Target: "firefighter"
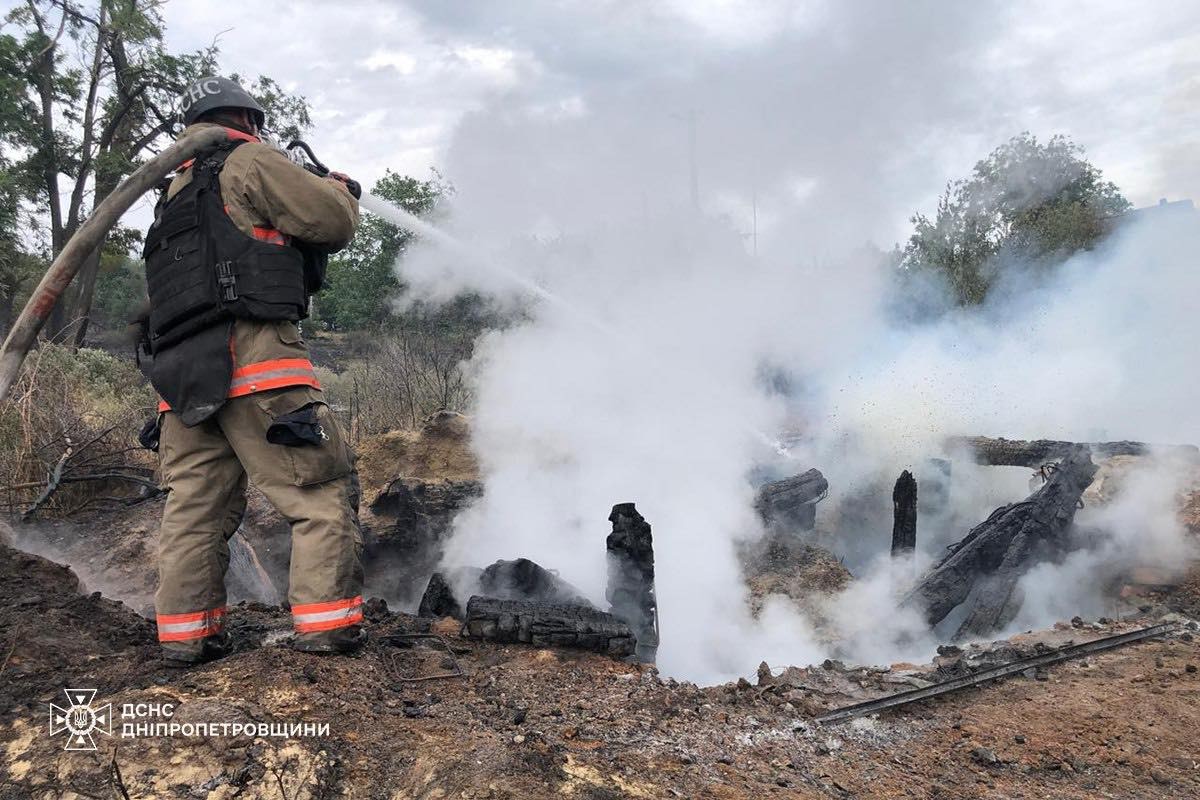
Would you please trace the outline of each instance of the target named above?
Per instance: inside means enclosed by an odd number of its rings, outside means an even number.
[[[224,629],[228,544],[243,517],[248,478],[292,525],[289,599],[298,650],[350,653],[363,645],[361,541],[357,517],[358,487],[353,454],[325,400],[297,322],[306,316],[309,296],[321,287],[325,256],[349,244],[358,222],[357,185],[337,172],[322,178],[293,163],[283,152],[259,139],[265,112],[235,81],[209,76],[188,87],[181,100],[184,135],[200,127],[223,126],[228,140],[182,165],[161,198],[144,246],[150,314],[144,322],[143,365],[161,399],[156,431],[164,485],[168,492],[160,529],[159,585],[155,600],[158,634],[164,658],[176,663],[198,663],[225,655],[231,643]]]

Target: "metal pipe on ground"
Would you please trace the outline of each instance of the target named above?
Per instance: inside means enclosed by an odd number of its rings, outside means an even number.
[[[1178,627],[1175,623],[1166,623],[1095,640],[1012,661],[1004,664],[922,688],[905,691],[885,697],[836,709],[816,718],[815,722],[822,724],[838,722],[927,699],[954,691],[1012,675],[1033,668],[1044,666],[1119,647],[1135,642],[1172,632]]]

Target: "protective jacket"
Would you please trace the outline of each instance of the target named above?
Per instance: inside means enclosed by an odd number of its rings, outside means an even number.
[[[144,248],[150,304],[148,339],[152,359],[147,371],[162,400],[160,410],[175,410],[185,425],[195,425],[215,413],[230,398],[275,388],[303,385],[320,388],[295,323],[306,315],[308,295],[320,288],[322,273],[306,269],[302,247],[334,252],[349,242],[358,220],[357,203],[341,182],[316,177],[293,163],[279,151],[240,131],[228,129],[230,141],[185,164],[162,198]]]

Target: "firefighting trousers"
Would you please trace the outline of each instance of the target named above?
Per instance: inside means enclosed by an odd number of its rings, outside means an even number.
[[[319,390],[297,386],[232,398],[215,415],[189,428],[172,411],[162,415],[160,442],[161,473],[168,494],[159,531],[159,584],[155,602],[159,638],[163,648],[185,658],[201,652],[205,640],[222,634],[226,605],[225,573],[229,563],[228,539],[236,532],[244,512],[247,478],[264,494],[292,527],[289,599],[296,635],[316,645],[332,645],[355,637],[362,619],[362,541],[357,519],[358,491],[353,455]],[[279,426],[298,417],[312,423],[297,430],[308,439],[298,438]]]

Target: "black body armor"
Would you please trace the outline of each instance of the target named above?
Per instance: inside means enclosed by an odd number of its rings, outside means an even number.
[[[149,344],[154,356],[178,342],[231,318],[298,321],[308,315],[305,259],[300,248],[261,241],[240,231],[225,212],[218,177],[228,155],[242,142],[233,141],[196,156],[191,182],[169,199],[161,199],[156,220],[148,232],[143,253],[150,301]]]
[[[146,357],[138,361],[160,396],[187,426],[194,426],[216,413],[226,401],[234,368],[231,339],[235,319],[298,321],[306,316],[308,295],[320,287],[320,278],[311,275],[313,256],[292,245],[261,241],[240,231],[225,212],[219,181],[220,169],[239,141],[232,141],[197,155],[192,167],[192,181],[168,200],[165,190],[156,209],[156,221],[148,231],[143,252],[150,303],[149,319],[144,332]]]

